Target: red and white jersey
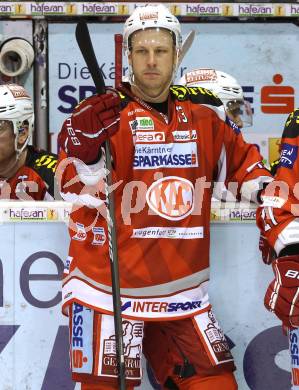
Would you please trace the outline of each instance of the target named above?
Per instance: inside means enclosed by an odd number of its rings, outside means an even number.
[[[28,146],[26,160],[24,165],[20,167],[13,177],[5,180],[0,178],[0,199],[2,200],[6,199],[23,200],[45,200],[50,201],[54,199],[54,175],[57,163],[57,155],[41,150],[36,149],[32,146]]]
[[[299,243],[299,206],[298,202],[299,198],[299,163],[298,158],[299,136],[299,109],[296,110],[290,114],[286,122],[281,141],[281,148],[280,157],[274,181],[268,185],[262,196],[263,204],[258,210],[257,215],[257,222],[259,227],[278,256],[282,250],[287,246]]]
[[[120,116],[120,129],[111,139],[114,168],[113,174],[117,241],[123,316],[147,319],[187,317],[208,309],[207,282],[209,278],[209,262],[210,208],[212,189],[220,171],[226,173],[224,179],[226,185],[230,182],[236,182],[238,193],[256,193],[264,181],[270,180],[270,173],[262,166],[262,158],[255,146],[245,143],[239,128],[226,118],[222,102],[209,91],[202,88],[189,88],[174,85],[170,89],[168,119],[154,110],[122,94],[122,108]],[[64,164],[62,159],[63,166],[61,170],[63,198],[77,204],[71,215],[70,235],[71,240],[63,291],[64,308],[73,300],[106,313],[112,313],[111,286],[107,224],[104,218],[104,184],[86,186],[76,178],[75,164]]]

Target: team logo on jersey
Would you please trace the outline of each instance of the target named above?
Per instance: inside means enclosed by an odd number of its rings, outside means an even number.
[[[143,143],[152,142],[164,142],[165,140],[165,133],[163,132],[142,131],[137,131],[136,134],[135,142]]]
[[[194,207],[194,186],[189,180],[174,176],[165,177],[153,183],[149,188],[146,194],[146,198],[149,208],[162,217],[169,220],[181,220],[188,216],[192,211]]]
[[[162,167],[173,168],[198,167],[197,146],[196,142],[188,142],[184,143],[158,144],[147,145],[135,144],[135,153],[133,165],[134,169],[154,169]]]
[[[196,140],[197,138],[197,131],[195,130],[186,130],[182,131],[178,130],[172,132],[174,141],[189,141]]]
[[[129,122],[130,127],[133,134],[138,130],[154,130],[154,122],[152,118],[148,117],[136,117],[134,120],[130,121]]]
[[[105,231],[103,227],[93,227],[92,230],[94,236],[93,237],[92,245],[98,245],[103,246],[106,241],[106,236]]]
[[[87,237],[87,232],[86,234],[85,226],[83,224],[76,222],[77,229],[77,233],[72,237],[72,239],[80,241],[84,241]]]
[[[297,158],[298,152],[298,146],[290,145],[292,144],[283,143],[281,146],[281,153],[280,158],[279,167],[283,167],[291,169],[291,167],[292,169]]]

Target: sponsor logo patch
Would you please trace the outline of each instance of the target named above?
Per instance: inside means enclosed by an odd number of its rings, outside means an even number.
[[[228,343],[222,330],[212,311],[210,310],[194,317],[198,327],[203,337],[203,340],[206,350],[208,349],[210,353],[210,359],[213,364],[217,364],[225,362],[228,362],[233,360]]]
[[[298,152],[298,146],[290,145],[292,144],[283,143],[281,146],[281,150],[280,161],[278,166],[287,168],[292,169],[297,158]]]
[[[135,147],[135,153],[133,165],[134,169],[155,169],[161,167],[175,168],[198,167],[197,145],[196,142],[187,142],[185,143],[155,144],[153,145],[141,145],[137,144]]]
[[[177,130],[172,132],[174,141],[189,141],[196,140],[197,138],[197,131],[195,130],[191,130],[181,131]]]
[[[164,142],[165,140],[165,134],[164,132],[160,132],[142,131],[137,131],[136,133],[136,137],[135,142],[138,143],[159,142]]]
[[[204,237],[203,230],[203,226],[188,228],[180,227],[149,227],[138,229],[133,229],[133,232],[131,238],[152,238],[157,239],[155,238],[176,239],[199,239]]]
[[[187,73],[186,76],[186,80],[188,86],[189,83],[204,82],[213,82],[217,80],[217,75],[215,70],[213,69],[199,69]]]
[[[170,176],[161,179],[153,183],[149,188],[146,194],[146,199],[150,209],[160,216],[169,220],[180,220],[185,218],[191,213],[194,207],[194,186],[189,180],[174,176]]]
[[[12,84],[7,86],[11,92],[15,99],[22,98],[28,98],[30,101],[30,97],[26,91],[22,86]]]
[[[299,340],[299,332],[298,328],[294,329],[290,329],[289,334],[289,339],[290,349],[291,359],[292,377],[293,385],[299,385],[299,346],[298,348]]]
[[[129,308],[131,308],[132,312],[143,312],[141,313],[148,312],[183,312],[197,309],[201,307],[201,301],[197,301],[175,302],[170,302],[172,303],[166,302],[143,301],[141,302],[136,301],[132,302],[128,302],[122,306],[121,310],[124,311]]]
[[[155,12],[151,13],[143,13],[139,15],[141,21],[150,20],[157,20],[158,18],[158,12]]]
[[[86,234],[85,226],[83,224],[76,222],[77,229],[77,233],[72,237],[72,239],[80,241],[84,241],[87,237],[87,232]]]
[[[134,120],[130,121],[129,122],[130,127],[133,134],[138,130],[154,130],[154,122],[152,118],[148,117],[136,117]]]
[[[93,316],[93,311],[79,304],[75,303],[73,304],[72,319],[71,349],[72,367],[73,371],[76,372],[86,373],[90,374],[92,370],[93,359],[92,354],[92,345],[89,333],[92,334]]]
[[[124,320],[122,323],[123,334],[124,356],[125,369],[126,377],[132,379],[141,378],[141,356],[143,332],[143,322]],[[101,361],[101,375],[106,376],[117,376],[117,367],[116,344],[116,335],[110,332],[111,327],[107,327],[109,328],[102,331],[103,337],[103,350],[100,357]],[[104,320],[103,327],[106,325]]]
[[[92,245],[96,245],[103,246],[106,241],[106,236],[105,231],[103,227],[92,227],[93,237]]]

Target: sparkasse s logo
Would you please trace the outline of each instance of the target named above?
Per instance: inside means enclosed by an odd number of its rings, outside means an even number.
[[[78,304],[74,304],[74,307],[72,323],[72,363],[73,367],[78,368],[82,368],[83,364],[87,362],[87,357],[83,357],[83,350],[84,346],[83,339],[83,326],[82,328],[83,322],[83,306]]]

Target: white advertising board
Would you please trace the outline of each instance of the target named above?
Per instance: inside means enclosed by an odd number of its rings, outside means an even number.
[[[20,218],[12,222],[1,214],[0,234],[1,238],[0,251],[0,388],[7,390],[51,390],[55,389],[74,390],[79,388],[70,379],[68,356],[68,340],[67,321],[60,312],[61,292],[61,276],[67,253],[69,239],[65,222],[58,222],[67,219],[60,206],[55,214],[44,212],[45,218],[37,222]],[[212,223],[211,228],[211,273],[210,296],[217,317],[230,341],[237,368],[236,375],[240,390],[290,389],[290,360],[287,350],[287,337],[283,335],[279,321],[263,308],[263,298],[266,287],[273,276],[271,268],[262,263],[258,249],[258,231],[254,223]],[[144,361],[145,373],[140,390],[159,389]],[[11,209],[22,210],[22,216],[26,215],[24,204],[14,202]],[[54,210],[53,204],[44,203],[45,209]]]

